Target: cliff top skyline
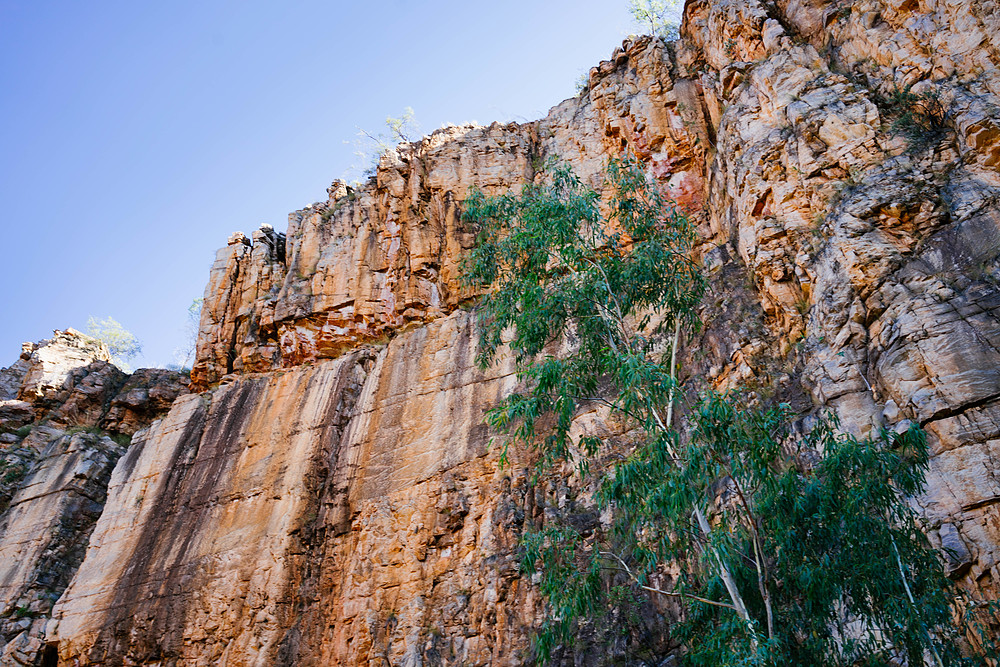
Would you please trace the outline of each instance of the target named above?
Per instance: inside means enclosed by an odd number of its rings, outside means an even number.
[[[379,132],[386,118],[412,106],[424,134],[446,123],[534,120],[574,93],[574,81],[611,53],[634,28],[626,4],[559,1],[536,6],[528,2],[482,6],[456,2],[408,3],[397,1],[374,6],[309,2],[288,6],[262,2],[153,5],[105,2],[94,5],[0,3],[0,65],[6,121],[0,131],[0,211],[8,240],[6,311],[15,314],[0,331],[4,365],[13,361],[22,342],[50,337],[52,329],[85,328],[88,317],[115,317],[144,343],[144,353],[132,366],[161,366],[176,362],[174,351],[184,344],[187,307],[202,294],[214,253],[233,231],[251,232],[264,222],[283,232],[288,213],[323,198],[331,180],[345,175],[359,160],[354,154],[358,128]]]

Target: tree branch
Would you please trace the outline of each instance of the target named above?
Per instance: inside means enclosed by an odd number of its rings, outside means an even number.
[[[623,559],[615,553],[611,552],[601,551],[600,554],[612,557],[620,563],[622,567],[619,571],[624,571],[640,589],[672,597],[691,599],[709,605],[728,609],[732,610],[736,610],[732,604],[716,601],[692,594],[678,591],[668,591],[658,588],[642,584]]]

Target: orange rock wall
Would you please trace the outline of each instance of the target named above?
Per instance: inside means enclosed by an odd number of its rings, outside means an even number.
[[[633,39],[591,72],[585,91],[534,123],[444,128],[383,158],[374,180],[354,190],[335,182],[327,200],[291,214],[284,236],[267,227],[220,250],[206,290],[193,382],[206,392],[178,399],[168,416],[143,433],[115,470],[85,561],[56,607],[46,637],[66,664],[512,665],[527,662],[530,631],[541,621],[541,603],[515,564],[520,532],[555,511],[574,511],[575,492],[562,482],[529,487],[521,460],[502,470],[481,416],[514,382],[508,360],[488,372],[474,368],[475,332],[458,277],[462,251],[475,242],[459,211],[472,185],[494,194],[531,180],[552,155],[567,160],[594,186],[609,156],[635,152],[662,188],[700,222],[701,255],[713,282],[703,310],[704,329],[685,349],[685,372],[721,387],[739,385],[775,392],[804,409],[830,408],[854,431],[917,421],[928,429],[934,454],[927,492],[913,501],[926,516],[932,540],[946,549],[949,572],[975,595],[996,595],[1000,578],[1000,321],[1000,130],[1000,12],[992,0],[859,0],[850,4],[810,0],[688,0],[680,42]],[[616,431],[600,411],[580,414],[576,428]],[[565,658],[578,664],[604,664],[629,657],[586,652]]]

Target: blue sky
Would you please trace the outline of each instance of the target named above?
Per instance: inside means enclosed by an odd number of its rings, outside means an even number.
[[[424,133],[448,122],[532,120],[574,93],[577,77],[611,53],[634,28],[624,0],[485,3],[389,0],[381,2],[254,1],[146,2],[0,0],[0,219],[3,231],[0,368],[16,360],[22,341],[43,339],[55,328],[85,328],[88,316],[115,317],[142,340],[145,353],[132,366],[165,365],[184,342],[187,306],[203,292],[214,253],[234,230],[249,233],[265,221],[284,231],[288,213],[325,197],[326,186],[351,168],[357,127],[379,131],[386,118],[412,106]]]

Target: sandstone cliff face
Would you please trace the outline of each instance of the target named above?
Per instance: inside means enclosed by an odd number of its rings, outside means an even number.
[[[183,396],[165,418],[138,436],[112,477],[108,504],[98,523],[84,564],[55,610],[58,637],[67,639],[59,646],[62,655],[96,662],[150,664],[165,656],[197,664],[270,664],[271,648],[281,637],[294,601],[285,594],[285,581],[295,540],[310,509],[316,509],[313,468],[329,455],[364,374],[363,355],[354,354],[326,364],[271,377],[248,377],[207,394]]]
[[[130,377],[114,366],[101,342],[71,330],[55,332],[52,338],[36,344],[25,343],[19,360],[0,372],[0,561],[0,664],[35,664],[42,658],[47,624],[52,607],[81,563],[95,522],[101,514],[111,472],[126,447],[131,433],[146,426],[181,393],[187,392],[187,380],[179,372],[143,368]]]
[[[521,457],[502,470],[481,416],[514,382],[509,359],[487,372],[474,368],[475,330],[458,274],[462,252],[475,242],[460,213],[470,186],[495,194],[531,180],[551,155],[567,160],[595,187],[607,158],[630,150],[641,158],[662,187],[700,221],[703,259],[714,283],[703,310],[705,328],[686,350],[686,371],[721,387],[740,384],[775,392],[802,408],[830,408],[854,431],[918,421],[930,433],[933,457],[927,492],[914,500],[946,554],[949,572],[973,595],[995,596],[1000,586],[1000,322],[1000,172],[1000,12],[995,2],[966,0],[688,0],[680,42],[633,39],[590,73],[586,91],[535,123],[444,128],[383,158],[374,180],[356,189],[334,182],[327,200],[291,214],[285,235],[265,226],[248,238],[237,233],[218,255],[206,289],[193,382],[204,393],[178,398],[167,416],[137,435],[111,476],[108,499],[80,568],[54,610],[43,639],[65,664],[248,664],[492,665],[524,663],[542,609],[530,582],[518,577],[515,546],[525,527],[574,508],[574,491],[561,481],[529,486]],[[124,434],[138,430],[157,408],[142,412],[142,388],[125,385],[102,418]],[[564,655],[568,665],[635,660],[624,653]],[[618,430],[600,411],[578,416],[577,429]],[[21,372],[0,373],[0,391]],[[89,414],[85,403],[62,414]]]
[[[43,647],[45,627],[53,605],[63,591],[82,560],[90,531],[102,509],[109,476],[124,447],[110,438],[84,433],[69,435],[42,431],[48,442],[0,521],[0,601],[2,605],[0,633],[5,641],[0,657],[4,664],[33,664]]]
[[[929,430],[934,455],[926,496],[916,499],[932,527],[932,537],[950,549],[952,573],[975,589],[997,591],[1000,540],[993,412],[1000,394],[996,273],[1000,234],[997,204],[1000,182],[993,129],[998,122],[995,102],[1000,91],[995,3],[911,2],[857,2],[846,8],[819,2],[721,2],[688,4],[686,29],[691,50],[681,53],[687,69],[708,68],[701,83],[720,103],[717,151],[710,173],[708,218],[715,235],[733,241],[759,289],[763,310],[784,348],[797,345],[804,368],[801,378],[816,404],[835,408],[850,427],[863,431],[875,424],[913,419]]]
[[[57,642],[64,661],[149,664],[165,658],[191,664],[349,664],[387,659],[393,664],[420,664],[430,628],[435,627],[456,656],[450,664],[488,664],[492,661],[520,662],[525,644],[521,631],[496,638],[494,623],[520,629],[519,598],[511,593],[510,608],[497,601],[518,588],[509,513],[501,508],[511,480],[486,453],[487,436],[480,407],[495,402],[512,383],[510,367],[486,373],[473,366],[474,342],[468,312],[459,313],[403,334],[381,349],[365,348],[329,361],[272,374],[247,376],[203,394],[180,398],[166,418],[138,437],[112,477],[108,505],[97,524],[86,560],[55,610],[47,641]]]

